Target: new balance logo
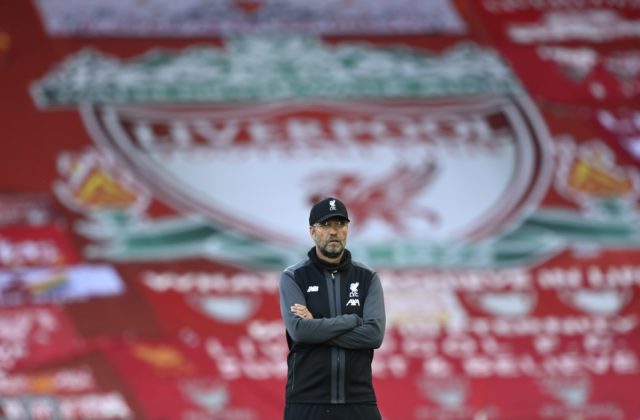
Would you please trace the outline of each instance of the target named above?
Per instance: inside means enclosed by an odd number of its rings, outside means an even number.
[[[318,292],[319,290],[319,286],[309,286],[307,290],[307,293],[312,292]]]
[[[346,306],[360,306],[360,304],[359,299],[349,299],[349,300],[346,304]]]

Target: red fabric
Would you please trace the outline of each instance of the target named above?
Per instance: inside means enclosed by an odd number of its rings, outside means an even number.
[[[434,248],[403,243],[401,248],[368,248],[357,260],[393,261],[399,264],[379,267],[387,310],[387,331],[383,347],[374,352],[374,383],[384,419],[527,418],[637,418],[640,414],[637,386],[640,379],[640,248],[637,231],[640,198],[639,161],[629,148],[639,132],[637,115],[640,102],[637,36],[595,40],[582,39],[523,43],[507,37],[508,27],[543,23],[561,2],[491,1],[475,2],[456,1],[470,31],[464,36],[324,37],[327,45],[368,43],[370,49],[401,45],[432,58],[461,41],[471,41],[496,53],[509,67],[528,96],[509,131],[503,115],[482,126],[506,137],[536,137],[531,149],[549,160],[533,164],[531,184],[543,189],[532,205],[518,201],[518,209],[475,249],[462,242]],[[0,370],[10,373],[6,382],[0,381],[0,398],[19,398],[37,390],[60,399],[86,395],[116,396],[136,418],[280,419],[286,375],[286,346],[277,290],[281,267],[259,267],[265,260],[250,261],[247,251],[281,250],[279,245],[233,235],[218,243],[220,230],[234,227],[202,218],[181,232],[180,223],[194,216],[181,213],[179,204],[154,192],[140,179],[127,178],[126,154],[109,161],[76,109],[39,109],[30,94],[31,85],[73,54],[87,47],[126,60],[160,47],[181,52],[194,45],[225,46],[223,39],[82,39],[45,37],[33,4],[25,1],[0,2],[0,37],[8,34],[11,47],[0,52],[0,269],[18,277],[22,269],[53,268],[88,263],[110,264],[123,280],[123,290],[111,295],[67,302],[65,292],[51,293],[50,299],[16,306],[6,293],[0,296]],[[55,377],[69,368],[89,381],[73,392],[54,382]],[[44,203],[43,197],[56,197],[59,185],[88,187],[71,202]],[[470,177],[461,169],[456,188],[441,193],[446,197],[474,193],[464,189]],[[626,23],[639,19],[640,12],[631,6],[611,9]],[[33,208],[48,216],[42,225],[18,213]],[[184,245],[187,237],[202,240],[192,247],[161,248],[172,243]],[[272,205],[288,194],[273,185]],[[390,158],[403,152],[389,144]],[[211,185],[226,184],[230,179],[211,179]],[[264,208],[246,208],[245,218]],[[239,260],[216,258],[223,251]],[[67,400],[68,407],[79,407],[79,400]],[[455,149],[452,160],[469,149]],[[398,203],[391,199],[388,208],[396,211]],[[439,256],[443,266],[430,266]],[[503,101],[511,112],[516,103]],[[61,155],[71,156],[64,166]],[[327,159],[327,174],[334,169]],[[508,5],[523,6],[511,12]],[[82,173],[83,164],[94,166]]]

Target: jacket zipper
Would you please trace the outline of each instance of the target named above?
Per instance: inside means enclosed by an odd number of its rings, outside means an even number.
[[[337,364],[336,375],[337,373],[336,384],[336,388],[337,386],[336,393],[337,401],[339,402],[341,401],[340,388],[341,373],[340,372],[341,367],[340,354],[340,350],[341,349],[337,348],[337,359],[336,357]],[[333,285],[335,307],[336,309],[336,316],[339,315],[339,308],[340,302],[338,302],[338,297],[336,292],[335,281],[335,270],[331,274]]]

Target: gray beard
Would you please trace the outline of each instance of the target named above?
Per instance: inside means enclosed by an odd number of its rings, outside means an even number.
[[[331,259],[339,257],[342,254],[343,250],[339,251],[340,252],[335,251],[331,251],[326,249],[327,248],[320,248],[320,250],[321,254],[328,258],[332,258]]]

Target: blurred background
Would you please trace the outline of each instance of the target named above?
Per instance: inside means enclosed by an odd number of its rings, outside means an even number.
[[[312,243],[307,233],[310,204],[330,194],[346,202],[351,218],[349,245],[355,259],[376,268],[384,284],[387,334],[373,361],[379,405],[385,419],[640,419],[640,233],[640,5],[637,1],[457,0],[183,0],[1,0],[0,5],[0,409],[2,418],[246,420],[282,418],[287,347],[279,310],[278,285],[280,270],[304,257]]]

